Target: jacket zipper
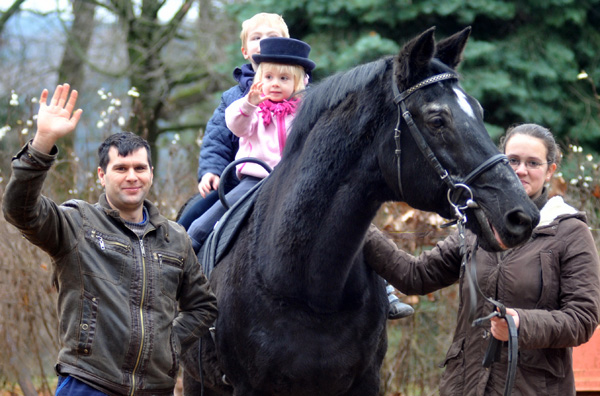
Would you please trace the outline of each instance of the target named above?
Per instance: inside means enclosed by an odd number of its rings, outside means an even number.
[[[101,235],[97,235],[95,231],[92,231],[92,235],[98,240],[99,245],[102,250],[106,250],[106,245],[112,245],[121,247],[127,250],[130,250],[130,247],[127,245],[122,243],[111,241],[105,241]]]
[[[144,345],[145,333],[144,321],[143,306],[145,297],[146,287],[146,269],[145,254],[145,250],[142,236],[139,240],[141,254],[142,260],[142,294],[139,307],[139,314],[141,326],[141,340],[137,358],[134,368],[131,375],[131,381],[132,385],[131,389],[130,396],[133,396],[135,392],[136,386],[135,376],[140,364],[142,353]]]
[[[183,264],[183,260],[177,257],[170,256],[166,256],[161,253],[154,253],[155,258],[159,263],[162,266],[165,261],[169,262],[176,263],[180,266],[184,265]],[[167,260],[163,260],[163,258],[165,259]]]

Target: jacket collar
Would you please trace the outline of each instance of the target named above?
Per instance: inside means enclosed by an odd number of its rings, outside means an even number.
[[[541,195],[533,200],[533,202],[540,211],[544,207],[548,200],[548,189],[544,186]]]
[[[563,198],[560,196],[554,196],[548,200],[548,201],[540,211],[540,222],[536,228],[534,229],[532,237],[534,238],[539,235],[547,235],[552,236],[556,235],[558,229],[557,224],[566,219],[575,218],[587,224],[587,218],[585,212],[579,211],[564,202]]]
[[[245,95],[249,90],[253,82],[254,76],[255,76],[255,72],[251,64],[244,64],[240,68],[236,68],[233,73],[234,79],[239,83],[240,87]]]
[[[560,196],[554,196],[547,201],[545,205],[541,208],[540,213],[540,221],[537,227],[541,227],[549,225],[555,220],[560,217],[567,215],[575,215],[579,212],[576,209],[564,202],[563,198]]]
[[[157,228],[162,225],[166,225],[168,221],[165,217],[161,215],[155,205],[153,205],[147,198],[144,202],[144,206],[148,213],[150,223]],[[99,198],[99,204],[107,215],[122,221],[118,210],[112,208],[108,202],[105,193],[102,193]]]

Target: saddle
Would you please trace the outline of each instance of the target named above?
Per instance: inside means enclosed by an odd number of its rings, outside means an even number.
[[[263,179],[253,187],[236,202],[232,205],[230,209],[223,215],[207,238],[198,254],[198,259],[207,278],[209,277],[213,269],[229,250],[235,240],[244,221],[248,216],[254,206],[256,198],[256,193],[264,181]]]

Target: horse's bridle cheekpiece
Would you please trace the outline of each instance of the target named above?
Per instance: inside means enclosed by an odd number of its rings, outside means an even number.
[[[459,80],[458,75],[450,72],[438,74],[425,79],[401,93],[399,91],[396,79],[396,64],[394,64],[392,79],[392,86],[394,97],[394,102],[398,108],[398,117],[394,136],[396,148],[395,153],[397,159],[398,187],[402,198],[404,198],[401,176],[401,124],[403,119],[406,123],[413,138],[423,155],[439,176],[448,186],[448,200],[455,211],[460,240],[460,252],[463,257],[461,267],[465,268],[469,263],[470,270],[465,271],[470,291],[470,319],[475,316],[477,300],[477,292],[485,299],[493,304],[497,309],[487,316],[473,320],[472,326],[478,326],[495,315],[507,321],[509,331],[508,350],[508,369],[504,392],[504,396],[511,395],[516,373],[518,354],[518,339],[516,326],[512,317],[506,314],[506,307],[501,303],[489,297],[485,296],[479,287],[476,277],[476,266],[474,254],[470,263],[468,261],[465,240],[465,231],[467,219],[463,211],[468,208],[475,209],[479,208],[478,204],[473,200],[473,194],[469,185],[479,176],[499,163],[508,161],[506,155],[502,154],[495,155],[485,161],[472,171],[462,180],[455,181],[441,164],[425,140],[407,108],[405,101],[409,96],[420,89],[445,80]],[[484,367],[488,367],[495,361],[499,361],[501,342],[492,336],[482,363]],[[465,190],[469,197],[462,206],[455,202],[460,198],[461,190]],[[477,250],[477,241],[473,250]]]
[[[428,86],[432,84],[451,79],[458,80],[459,78],[457,74],[449,72],[435,75],[425,79],[417,84],[400,93],[396,82],[395,75],[396,67],[394,64],[393,80],[392,87],[394,95],[394,102],[398,108],[398,120],[395,129],[395,133],[394,137],[396,145],[396,149],[395,153],[397,158],[398,176],[398,184],[401,196],[404,197],[401,179],[401,122],[403,118],[414,140],[424,156],[440,177],[448,186],[452,193],[459,188],[467,190],[473,197],[468,185],[472,182],[479,176],[498,163],[508,161],[506,155],[502,154],[498,154],[491,157],[471,172],[462,180],[455,182],[444,167],[440,163],[435,155],[425,140],[422,134],[414,122],[411,114],[408,110],[405,101],[409,96],[420,89]],[[455,208],[458,206],[451,201],[450,202]]]

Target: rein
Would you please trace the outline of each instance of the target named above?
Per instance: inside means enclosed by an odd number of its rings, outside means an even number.
[[[448,186],[448,200],[455,212],[460,242],[460,253],[462,257],[461,267],[466,274],[470,293],[470,320],[475,316],[477,301],[477,293],[498,309],[486,316],[473,320],[472,326],[478,326],[495,316],[505,319],[509,329],[507,378],[505,383],[504,396],[511,396],[516,373],[518,354],[518,343],[517,330],[512,316],[506,314],[506,307],[501,303],[483,294],[477,281],[476,270],[475,253],[471,258],[471,262],[468,262],[465,233],[467,218],[463,211],[468,208],[476,210],[480,206],[473,200],[473,194],[469,185],[482,174],[501,162],[507,163],[507,157],[503,154],[494,155],[472,170],[464,179],[455,181],[441,164],[425,140],[407,108],[405,101],[409,96],[420,89],[445,80],[458,80],[458,75],[454,73],[443,73],[429,77],[401,93],[399,91],[396,80],[396,65],[394,64],[392,79],[392,86],[394,97],[394,101],[398,109],[398,117],[394,137],[396,148],[395,153],[397,160],[398,186],[401,195],[404,199],[401,176],[401,129],[402,119],[406,123],[413,138],[423,155],[439,176]],[[487,368],[495,361],[499,361],[502,342],[492,336],[482,363]],[[469,196],[464,205],[461,206],[453,201],[461,196],[461,190],[465,190]],[[477,250],[478,244],[476,240],[473,252]]]
[[[459,207],[455,206],[456,213],[462,215],[458,217],[457,225],[459,234],[460,248],[460,253],[462,257],[461,268],[466,275],[470,293],[470,321],[475,315],[477,300],[477,294],[495,306],[496,310],[486,316],[472,320],[472,327],[479,326],[491,318],[496,316],[503,319],[507,322],[509,332],[508,345],[508,362],[507,375],[503,396],[510,396],[513,388],[516,375],[518,356],[518,334],[515,322],[512,316],[506,314],[506,307],[498,301],[484,295],[477,281],[475,252],[477,251],[478,243],[476,239],[470,263],[468,260],[468,253],[466,247],[466,239],[465,235],[466,223],[466,215],[462,214]],[[488,368],[495,362],[500,361],[501,354],[502,342],[490,335],[490,340],[482,362],[483,367]]]

